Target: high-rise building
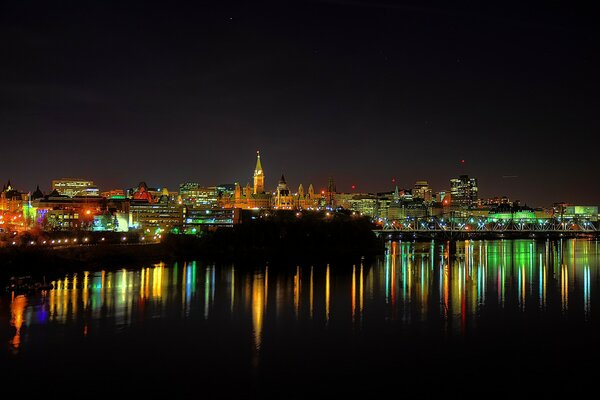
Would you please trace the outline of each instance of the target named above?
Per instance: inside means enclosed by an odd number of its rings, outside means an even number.
[[[471,178],[467,175],[460,175],[459,178],[454,178],[450,180],[450,191],[452,204],[457,206],[466,207],[472,206],[478,200],[478,184],[476,178]]]
[[[427,181],[416,181],[416,182],[412,191],[413,198],[422,200],[426,203],[430,203],[432,200],[432,191]]]
[[[60,195],[64,195],[69,197],[86,196],[99,196],[99,190],[93,181],[89,180],[73,178],[60,178],[52,181],[52,190],[56,190]]]
[[[254,172],[254,179],[253,194],[257,194],[264,193],[265,189],[265,177],[261,162],[260,155],[259,151],[257,151],[257,160]]]

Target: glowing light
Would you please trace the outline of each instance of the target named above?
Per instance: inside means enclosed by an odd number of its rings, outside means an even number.
[[[262,274],[256,273],[254,276],[252,288],[252,321],[255,343],[255,347],[257,351],[260,350],[262,341],[262,336],[264,313],[264,279]]]

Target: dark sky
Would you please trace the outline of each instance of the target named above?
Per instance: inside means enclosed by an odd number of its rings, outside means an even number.
[[[592,9],[575,8],[571,2],[548,1],[544,7],[492,2],[426,7],[420,2],[313,1],[231,2],[224,0],[210,2],[40,1],[6,0],[0,4],[0,124],[2,156],[0,180],[10,179],[21,190],[48,189],[52,177],[77,176],[94,179],[103,189],[134,186],[141,180],[176,190],[181,181],[196,181],[207,185],[251,179],[257,148],[261,151],[268,187],[274,187],[282,171],[291,185],[314,183],[318,190],[333,176],[339,191],[349,191],[352,183],[361,191],[391,191],[394,176],[401,187],[411,187],[416,179],[427,179],[436,191],[446,189],[449,178],[462,172],[478,177],[482,196],[506,195],[535,206],[560,201],[599,205],[599,57],[598,34]]]

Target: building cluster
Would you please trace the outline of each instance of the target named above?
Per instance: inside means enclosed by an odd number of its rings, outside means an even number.
[[[262,210],[324,210],[345,209],[372,218],[376,221],[399,221],[409,218],[432,216],[480,217],[495,216],[499,218],[545,218],[558,216],[562,218],[582,217],[594,221],[598,221],[598,206],[578,206],[560,203],[549,209],[534,209],[520,205],[518,201],[511,202],[507,197],[480,199],[477,179],[466,175],[450,179],[448,191],[433,192],[427,181],[417,180],[412,188],[402,189],[397,186],[388,192],[370,193],[337,193],[334,181],[330,178],[326,189],[316,192],[311,183],[306,190],[301,183],[295,191],[291,189],[283,174],[274,190],[267,190],[265,184],[265,172],[258,152],[255,166],[252,185],[236,183],[206,186],[193,182],[181,183],[177,192],[165,188],[149,187],[144,181],[131,188],[102,191],[91,180],[66,178],[53,180],[49,193],[43,193],[38,186],[34,192],[22,192],[15,189],[9,180],[0,193],[0,232],[16,232],[37,229],[48,231],[80,230],[125,232],[131,230],[142,230],[154,234],[164,231],[183,233],[198,233],[207,229],[230,226],[242,222],[246,216],[251,216]]]

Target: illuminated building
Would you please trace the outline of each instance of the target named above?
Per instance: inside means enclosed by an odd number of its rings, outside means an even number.
[[[349,202],[350,204],[350,209],[362,215],[371,216],[375,216],[378,208],[376,195],[364,193],[362,194],[355,194]]]
[[[253,194],[265,193],[265,177],[261,162],[260,155],[259,151],[257,151],[257,160],[254,172],[253,179],[254,181]]]
[[[183,205],[208,207],[209,208],[218,206],[219,196],[219,191],[218,187],[202,187],[199,183],[189,182],[180,184],[179,194]]]
[[[294,200],[292,195],[288,187],[283,174],[282,174],[281,178],[277,187],[276,192],[274,199],[274,208],[279,209],[294,209]]]
[[[241,222],[241,209],[237,208],[232,208],[222,209],[218,208],[214,209],[200,208],[184,208],[184,222],[183,229],[185,233],[198,233],[204,230],[208,230],[220,227],[230,227]]]
[[[129,210],[129,226],[136,229],[150,229],[154,230],[159,229],[163,231],[170,231],[174,229],[180,229],[183,224],[183,213],[184,207],[177,202],[170,199],[168,195],[162,195],[155,201],[150,201],[146,199],[135,199],[131,200]]]
[[[416,181],[416,182],[412,191],[412,196],[416,199],[420,199],[426,203],[430,203],[432,200],[432,191],[427,181]]]
[[[28,193],[23,193],[14,189],[9,181],[7,185],[5,185],[0,193],[0,231],[20,231],[25,230],[34,222],[34,215],[30,215],[35,212],[31,207]]]
[[[17,212],[21,212],[24,204],[28,203],[29,196],[27,193],[23,193],[18,191],[13,188],[10,181],[8,181],[8,184],[4,186],[0,194],[0,211],[7,211],[12,213]]]
[[[131,199],[138,200],[143,200],[153,202],[157,201],[162,196],[168,196],[170,201],[177,201],[178,192],[171,192],[166,188],[160,188],[150,187],[143,181],[139,183],[138,187],[128,189],[126,196]]]
[[[308,191],[306,194],[302,184],[300,184],[298,190],[296,197],[296,208],[303,209],[317,209],[319,204],[319,197],[315,195],[314,188],[312,184],[309,185]]]
[[[52,190],[56,190],[59,194],[64,195],[69,197],[84,196],[99,196],[99,191],[97,186],[95,186],[93,181],[89,180],[73,178],[63,178],[61,179],[57,179],[52,181]]]
[[[429,208],[422,203],[418,202],[402,203],[395,203],[391,204],[387,210],[387,218],[390,220],[400,220],[408,218],[417,218],[424,217],[430,215]]]
[[[272,197],[271,193],[264,192],[264,182],[265,176],[260,158],[260,154],[257,151],[257,159],[254,174],[254,186],[246,185],[243,189],[239,183],[235,183],[233,194],[229,196],[225,193],[222,194],[220,202],[222,206],[228,208],[257,209],[265,208],[266,209],[271,208]]]
[[[467,175],[462,175],[457,178],[450,179],[450,188],[452,204],[461,207],[470,207],[478,200],[478,184],[476,178],[471,178]]]
[[[80,229],[85,230],[92,229],[94,216],[103,213],[106,209],[106,199],[98,196],[83,196],[71,197],[59,194],[57,190],[46,196],[32,200],[32,205],[36,211],[36,223],[45,230],[63,230]]]
[[[584,219],[595,222],[598,221],[598,207],[596,206],[569,205],[564,208],[564,212],[562,217],[566,219],[574,219],[572,218]]]
[[[487,206],[496,206],[500,205],[505,204],[511,205],[512,204],[507,196],[497,196],[492,198],[484,199],[479,199],[478,202],[478,206],[484,207]]]
[[[125,191],[122,189],[112,189],[112,190],[101,192],[101,196],[107,198],[125,198]]]
[[[351,205],[350,201],[355,194],[353,193],[336,193],[334,196],[334,203],[336,207],[340,207],[346,209],[351,209]]]
[[[537,219],[536,214],[534,210],[528,207],[524,206],[512,206],[508,204],[500,204],[494,209],[489,212],[488,217],[493,220],[509,220],[532,221]]]
[[[135,200],[144,201],[151,203],[155,202],[155,195],[152,194],[148,187],[146,182],[139,182],[138,188],[134,190],[130,189],[131,196],[130,197]],[[156,191],[155,192],[156,195]]]

